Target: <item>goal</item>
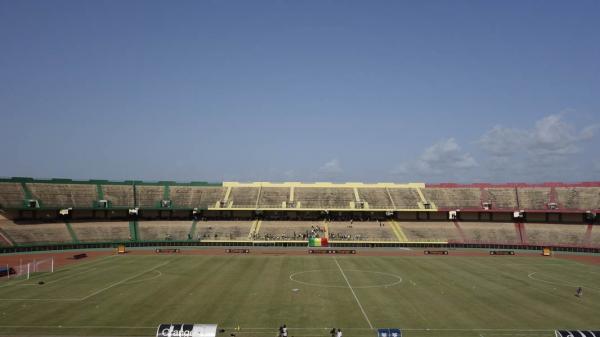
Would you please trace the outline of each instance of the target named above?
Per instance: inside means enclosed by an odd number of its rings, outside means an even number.
[[[15,273],[9,276],[11,278],[19,278],[30,279],[33,275],[37,274],[46,273],[54,273],[54,257],[49,258],[38,260],[34,260],[26,263],[22,263],[16,266],[11,267],[14,269]]]

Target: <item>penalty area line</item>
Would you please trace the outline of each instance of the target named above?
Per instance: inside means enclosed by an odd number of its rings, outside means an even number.
[[[97,290],[90,294],[82,298],[80,298],[80,302],[88,299],[105,291],[123,283],[145,274],[165,265],[171,262],[170,260],[165,262],[148,269],[129,277],[117,282],[111,284],[101,289]]]

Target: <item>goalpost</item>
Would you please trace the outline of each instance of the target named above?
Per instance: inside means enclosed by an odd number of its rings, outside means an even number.
[[[54,258],[45,258],[47,259],[36,260],[26,263],[22,263],[16,266],[12,267],[16,273],[9,277],[14,278],[21,278],[30,279],[34,273],[54,273]]]

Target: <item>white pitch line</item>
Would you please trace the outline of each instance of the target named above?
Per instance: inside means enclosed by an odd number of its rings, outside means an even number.
[[[528,278],[529,278],[536,281],[543,282],[549,284],[561,286],[566,287],[571,287],[575,288],[581,285],[578,283],[574,283],[562,280],[555,278],[558,282],[547,281],[547,280],[537,278],[533,277],[538,272],[532,272],[528,274]],[[598,291],[600,291],[600,289],[592,287],[586,286],[584,284],[583,288]]]
[[[350,284],[343,270],[338,262],[336,257],[334,257],[334,260],[342,275],[345,280],[355,299],[362,313],[370,328],[370,330],[374,328],[369,319],[357,296],[354,290]]]
[[[130,277],[114,283],[104,288],[98,290],[80,299],[82,301],[94,296],[113,287],[128,281],[137,277],[144,274],[154,270],[171,262],[171,260],[165,262],[143,271]]]
[[[552,332],[556,330],[554,328],[544,329],[533,329],[495,328],[412,328],[404,328],[401,330],[410,331],[415,331],[462,332],[476,332],[480,331],[487,332],[499,332],[532,333],[537,333]],[[55,328],[71,329],[88,328],[141,329],[156,329],[156,326],[122,326],[100,325],[0,325],[0,328],[38,328],[42,329]],[[330,327],[316,327],[312,328],[306,327],[288,327],[289,330],[330,330]],[[262,330],[271,331],[277,328],[272,327],[245,327],[241,326],[241,331],[248,330]],[[348,327],[343,330],[373,330],[369,328],[356,328]],[[232,330],[237,327],[222,327],[227,330]]]
[[[45,299],[35,298],[0,298],[0,301],[80,301],[80,299],[78,298],[49,298]]]

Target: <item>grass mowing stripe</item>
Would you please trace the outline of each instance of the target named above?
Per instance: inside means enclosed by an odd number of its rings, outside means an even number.
[[[334,257],[334,260],[342,275],[345,280],[355,299],[362,313],[370,328],[373,329],[373,326],[370,321],[356,294],[353,289],[348,280],[336,257]]]
[[[120,281],[114,283],[104,288],[98,290],[80,299],[82,301],[83,301],[98,294],[107,290],[113,287],[128,281],[142,275],[146,273],[154,270],[171,262],[171,260],[165,262],[155,266],[149,269],[144,270],[144,271],[127,278]]]
[[[115,255],[107,256],[98,258],[91,261],[87,261],[76,265],[69,268],[63,268],[59,269],[52,273],[37,273],[33,275],[28,279],[24,278],[13,280],[7,280],[4,282],[9,282],[11,283],[0,286],[0,289],[12,286],[21,285],[28,282],[32,280],[36,280],[43,277],[50,277],[59,275],[59,276],[66,272],[78,269],[84,266],[88,266],[88,265],[96,263],[100,264],[100,262],[105,262],[108,258],[116,256]]]

